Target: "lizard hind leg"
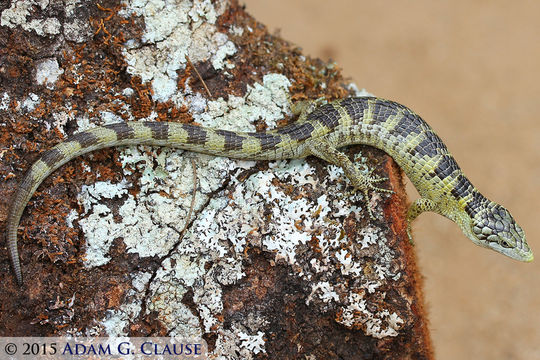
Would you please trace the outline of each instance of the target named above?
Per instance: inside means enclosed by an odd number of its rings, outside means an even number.
[[[354,189],[362,192],[366,202],[368,202],[370,190],[371,191],[386,193],[393,193],[393,190],[385,189],[374,185],[387,180],[388,178],[372,176],[373,169],[366,174],[362,173],[346,155],[336,149],[333,145],[326,141],[322,140],[318,140],[317,142],[309,145],[309,150],[311,154],[337,166],[341,167],[354,188]],[[368,205],[367,208],[371,219],[376,219],[370,207]]]

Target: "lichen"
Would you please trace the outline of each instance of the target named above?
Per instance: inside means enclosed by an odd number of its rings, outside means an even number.
[[[40,99],[38,95],[34,93],[29,93],[28,96],[23,102],[21,107],[24,112],[29,113],[30,113],[35,110],[35,108],[41,103]],[[1,110],[7,110],[7,107],[6,109],[2,109],[2,106],[0,105]]]
[[[52,17],[41,19],[33,19],[27,23],[27,19],[33,6],[38,6],[43,12],[49,5],[49,0],[17,0],[12,2],[10,8],[4,10],[0,16],[0,25],[12,28],[20,26],[27,31],[32,31],[41,36],[50,36],[59,34],[61,27],[60,21],[56,18]]]
[[[48,58],[40,61],[36,64],[36,82],[41,85],[45,85],[46,87],[50,89],[54,88],[54,84],[63,73],[65,71],[59,67],[58,61],[54,58]]]
[[[7,92],[3,92],[3,93],[0,100],[0,110],[4,111],[8,110],[9,105],[10,101],[10,97],[8,93]]]
[[[133,15],[142,16],[145,23],[145,30],[141,40],[143,45],[136,43],[129,43],[125,51],[125,58],[128,65],[127,72],[133,75],[140,76],[143,82],[152,81],[153,98],[158,101],[166,101],[174,98],[177,101],[181,101],[181,95],[176,92],[177,70],[183,69],[187,63],[186,56],[193,62],[198,62],[210,59],[215,69],[223,69],[228,63],[226,58],[237,51],[234,45],[225,34],[217,32],[215,24],[217,16],[222,14],[224,7],[221,0],[215,5],[208,0],[173,2],[158,0],[125,1],[126,7],[122,13],[127,17]]]
[[[381,339],[390,336],[397,336],[401,326],[404,322],[397,313],[393,312],[391,313],[386,309],[375,312],[369,309],[367,301],[362,294],[351,292],[348,299],[349,306],[344,309],[343,315],[342,324],[348,326],[352,326],[360,320],[364,326],[367,335]]]
[[[243,332],[239,332],[239,338],[241,341],[241,347],[245,348],[251,352],[257,354],[262,352],[266,352],[264,348],[264,333],[259,331],[256,335],[250,335]]]

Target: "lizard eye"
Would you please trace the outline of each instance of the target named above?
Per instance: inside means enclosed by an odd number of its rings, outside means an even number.
[[[500,243],[501,246],[505,248],[510,248],[512,247],[507,241],[503,240],[501,240]]]

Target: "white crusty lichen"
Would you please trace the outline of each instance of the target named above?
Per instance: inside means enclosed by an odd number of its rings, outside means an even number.
[[[222,14],[225,10],[227,2],[222,0],[215,2],[208,0],[182,1],[148,0],[131,0],[125,2],[126,7],[121,13],[127,17],[132,15],[141,16],[144,20],[145,28],[141,41],[144,46],[135,41],[129,41],[124,54],[128,65],[127,72],[133,75],[140,76],[143,82],[152,81],[153,99],[160,101],[166,101],[181,96],[176,90],[177,71],[184,68],[187,63],[186,56],[194,63],[209,60],[215,69],[219,70],[233,65],[226,58],[236,53],[236,47],[228,38],[226,34],[218,32],[215,24],[218,16]]]
[[[262,352],[266,352],[264,348],[264,333],[259,331],[256,335],[250,335],[243,332],[239,332],[239,338],[241,341],[241,347],[246,349],[255,354]]]
[[[368,308],[368,303],[362,294],[351,292],[348,299],[349,305],[345,308],[340,322],[347,326],[352,326],[360,321],[364,326],[366,335],[369,335],[381,339],[390,336],[397,336],[399,330],[404,322],[397,313],[393,312],[391,313],[386,309],[374,312]],[[382,293],[383,299],[387,294]]]
[[[3,92],[0,98],[0,110],[5,111],[7,111],[9,107],[10,101],[10,97],[8,93],[7,92]]]
[[[58,61],[54,58],[47,58],[40,61],[36,64],[36,72],[35,76],[36,82],[40,85],[45,85],[47,88],[52,89],[54,88],[54,84],[63,73],[65,71],[59,67]]]
[[[108,310],[103,319],[98,321],[97,325],[89,329],[82,331],[72,332],[72,335],[81,336],[99,336],[101,328],[107,334],[112,337],[126,336],[126,329],[128,329],[131,321],[140,315],[144,298],[145,290],[151,278],[152,274],[147,272],[138,272],[131,275],[133,288],[127,291],[124,302],[116,309]]]
[[[48,36],[60,34],[61,26],[60,21],[54,17],[50,17],[42,19],[33,19],[27,22],[27,18],[30,14],[31,9],[34,7],[39,7],[43,12],[49,5],[49,0],[16,0],[11,3],[10,8],[3,10],[0,16],[0,25],[12,28],[20,26],[26,31],[32,31],[41,36]]]
[[[258,83],[247,86],[246,95],[241,97],[231,95],[226,102],[223,98],[213,101],[206,101],[199,96],[201,95],[187,96],[186,101],[189,101],[190,109],[193,113],[194,121],[206,127],[214,127],[218,126],[222,129],[235,131],[254,131],[255,129],[253,122],[260,119],[264,119],[267,124],[271,128],[275,127],[277,120],[281,119],[286,115],[290,114],[288,101],[289,97],[288,93],[288,89],[291,84],[289,80],[284,76],[280,74],[264,74],[262,84]]]
[[[40,100],[39,95],[38,95],[34,93],[30,93],[26,99],[22,102],[22,110],[27,113],[34,111],[36,107],[40,104]]]
[[[90,39],[94,32],[89,21],[81,15],[80,8],[82,0],[64,0],[64,4],[66,19],[66,21],[63,25],[63,33],[66,39],[66,40],[78,43],[82,43]]]
[[[98,201],[104,199],[110,199],[127,194],[127,188],[128,184],[125,181],[118,184],[112,184],[109,182],[98,182],[89,186],[83,186],[78,196],[78,200],[84,209],[82,216],[89,214],[89,216],[82,218],[79,222],[80,227],[86,235],[86,243],[87,249],[85,259],[86,266],[99,266],[107,263],[110,259],[107,254],[112,241],[117,237],[118,228],[114,226],[116,224],[113,219],[113,215],[110,208]]]
[[[138,197],[127,193],[128,185],[125,181],[115,185],[108,182],[99,182],[93,185],[83,187],[78,199],[84,209],[83,216],[79,223],[86,235],[87,247],[85,264],[90,267],[103,265],[111,259],[107,255],[113,240],[117,238],[122,238],[127,247],[127,252],[132,252],[144,257],[166,255],[178,241],[180,233],[184,226],[192,199],[193,177],[192,164],[189,157],[182,156],[182,151],[168,148],[155,148],[144,151],[136,147],[131,147],[124,150],[121,156],[123,165],[128,167],[126,174],[132,171],[128,168],[136,169],[142,174],[139,181],[140,193]],[[197,193],[194,210],[196,211],[206,202],[207,194],[217,189],[221,184],[220,179],[224,178],[231,165],[224,161],[217,161],[212,157],[207,156],[196,159],[198,166],[205,169],[204,178],[215,180],[201,183],[201,192]],[[116,221],[110,208],[98,200],[116,198],[124,198],[117,211],[122,221]]]

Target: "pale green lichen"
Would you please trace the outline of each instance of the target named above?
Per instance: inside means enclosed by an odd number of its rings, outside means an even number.
[[[256,83],[247,87],[246,95],[242,97],[230,96],[227,101],[221,98],[217,100],[200,103],[202,101],[198,96],[193,100],[196,107],[193,114],[194,120],[204,126],[211,127],[218,127],[227,130],[254,131],[255,129],[253,122],[262,119],[271,127],[275,127],[277,120],[282,119],[285,115],[290,114],[288,107],[288,89],[291,84],[289,80],[284,76],[280,74],[268,74],[263,77],[263,84]]]
[[[35,78],[37,83],[41,85],[45,85],[47,88],[52,89],[54,88],[54,84],[63,73],[65,71],[59,67],[58,61],[54,58],[49,58],[39,61],[36,65],[36,73]]]
[[[38,105],[39,105],[41,101],[38,95],[33,93],[30,93],[26,99],[22,102],[22,104],[21,108],[24,112],[29,113],[35,110]],[[1,105],[0,108],[1,110]]]
[[[3,93],[0,100],[0,110],[5,111],[7,111],[9,107],[10,101],[10,97],[8,93],[7,92],[3,92]]]
[[[236,52],[236,47],[225,34],[217,32],[215,24],[216,18],[223,13],[225,6],[223,1],[219,1],[215,4],[209,0],[183,1],[178,3],[159,0],[133,0],[125,2],[126,8],[120,13],[126,16],[134,15],[143,17],[145,24],[145,29],[141,41],[145,46],[133,43],[127,47],[124,54],[128,65],[127,72],[133,75],[140,76],[143,82],[151,81],[154,92],[153,96],[155,100],[165,101],[180,95],[176,91],[177,70],[183,69],[187,63],[186,56],[193,62],[210,60],[215,69],[223,69],[227,63],[226,58]]]
[[[56,18],[52,17],[41,19],[33,19],[27,22],[27,18],[30,14],[30,11],[34,6],[39,7],[43,12],[49,5],[49,0],[14,0],[11,4],[10,8],[3,10],[0,16],[0,25],[14,28],[20,26],[26,31],[32,31],[41,36],[50,36],[59,34],[61,29],[60,21]]]

